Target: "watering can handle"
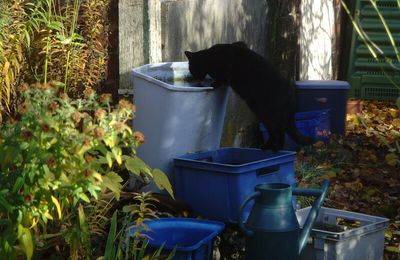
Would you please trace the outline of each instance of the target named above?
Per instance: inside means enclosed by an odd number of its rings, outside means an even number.
[[[242,203],[239,210],[238,223],[240,229],[248,236],[251,236],[255,233],[244,226],[243,216],[243,212],[246,205],[252,200],[261,195],[262,194],[258,191],[256,191],[248,196]]]
[[[310,233],[314,222],[318,214],[318,212],[320,208],[327,193],[327,191],[329,187],[330,182],[328,180],[324,180],[320,189],[293,189],[292,192],[293,195],[307,196],[311,196],[316,197],[318,198],[315,200],[313,205],[304,224],[303,229],[300,236],[299,253],[300,256],[301,252],[304,248],[307,242],[308,237]]]

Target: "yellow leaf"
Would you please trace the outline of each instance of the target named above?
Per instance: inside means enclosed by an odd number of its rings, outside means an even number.
[[[8,73],[4,75],[5,84],[8,90],[9,88],[10,90],[11,84],[10,79]]]
[[[353,183],[355,184],[354,185],[352,189],[355,191],[359,192],[362,191],[363,187],[364,187],[362,183],[358,181],[357,181]]]
[[[377,125],[376,128],[378,130],[381,132],[385,133],[388,129],[383,125]]]
[[[112,147],[112,152],[114,156],[114,157],[119,165],[123,164],[122,163],[122,151],[120,147],[114,147],[113,149]]]
[[[37,218],[32,218],[32,226],[31,224],[30,229],[35,227],[39,221],[39,219]]]
[[[398,246],[386,246],[385,249],[386,251],[396,253],[400,253],[400,247]]]
[[[10,63],[7,61],[6,61],[3,66],[3,73],[2,71],[3,76],[8,75],[8,71],[10,66]]]
[[[32,258],[34,246],[34,242],[32,238],[32,235],[29,229],[22,226],[23,225],[18,225],[18,239],[21,246],[22,251],[25,253],[27,260],[29,260]]]
[[[123,156],[123,157],[125,160],[125,167],[131,172],[139,176],[140,176],[140,173],[143,172],[147,174],[152,177],[153,177],[152,173],[150,169],[146,164],[146,163],[136,156],[135,157]]]
[[[48,211],[46,211],[43,215],[48,219],[53,220],[53,217],[50,215]]]
[[[400,128],[400,119],[398,118],[396,118],[392,121],[392,125],[397,128]]]
[[[335,178],[337,176],[336,172],[335,172],[331,170],[332,171],[328,171],[323,175],[329,178]]]
[[[102,174],[97,173],[99,172],[94,172],[93,175],[94,178],[101,182],[102,180],[103,182],[103,179],[101,175]]]
[[[394,153],[390,153],[385,156],[386,163],[391,166],[396,166],[398,164],[399,160],[398,156]]]
[[[174,197],[172,186],[166,174],[160,170],[158,169],[154,169],[152,173],[154,182],[160,190],[165,189],[169,194],[173,199]]]
[[[53,196],[51,196],[51,198],[53,202],[56,207],[59,219],[63,218],[62,217],[62,214],[61,207],[57,199],[58,198],[56,198]]]
[[[104,141],[107,146],[111,148],[115,147],[116,143],[116,137],[114,136],[109,136],[105,137],[103,141]]]
[[[108,164],[108,165],[111,169],[113,162],[112,157],[112,153],[108,151],[107,150],[106,157]]]
[[[385,238],[390,240],[391,238],[392,240],[393,235],[392,231],[391,231],[387,229],[385,232]]]
[[[23,52],[21,46],[22,45],[16,44],[15,46],[16,52],[17,50],[18,59],[21,60],[23,59]]]

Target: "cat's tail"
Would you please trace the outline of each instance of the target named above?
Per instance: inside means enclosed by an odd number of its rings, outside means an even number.
[[[307,137],[301,134],[298,130],[295,123],[295,113],[293,112],[292,114],[291,112],[287,119],[286,130],[287,133],[289,137],[299,145],[305,146],[310,145],[314,143],[314,139],[310,137]]]

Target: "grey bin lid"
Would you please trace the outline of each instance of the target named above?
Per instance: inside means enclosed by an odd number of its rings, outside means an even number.
[[[301,81],[296,81],[295,86],[296,84],[296,89],[300,89],[319,90],[334,89],[343,90],[347,90],[350,88],[350,84],[346,81],[332,80],[305,80]]]

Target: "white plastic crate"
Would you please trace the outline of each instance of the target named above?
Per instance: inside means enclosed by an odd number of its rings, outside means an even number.
[[[389,219],[385,218],[358,213],[322,207],[319,212],[313,229],[311,233],[312,243],[307,244],[301,257],[302,260],[379,260],[383,258],[385,231],[388,225]],[[320,224],[324,225],[335,226],[340,218],[349,221],[355,221],[359,223],[359,227],[337,232],[324,230],[320,229]],[[299,209],[296,213],[300,226],[302,226],[307,218],[310,207]]]
[[[134,96],[133,100],[136,107],[135,117],[133,123],[134,129],[142,132],[145,137],[145,143],[136,150],[139,157],[153,168],[159,168],[171,177],[173,169],[172,158],[189,153],[217,149],[220,143],[223,127],[228,95],[228,87],[222,87],[215,89],[210,86],[211,80],[206,80],[202,87],[197,83],[189,83],[181,80],[190,75],[187,62],[166,62],[168,63],[149,64],[133,69],[133,84]]]

